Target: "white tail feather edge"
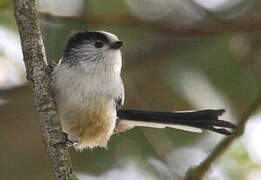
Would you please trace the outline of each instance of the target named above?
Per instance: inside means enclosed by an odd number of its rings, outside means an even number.
[[[125,123],[131,126],[149,127],[156,128],[166,128],[166,127],[178,129],[186,131],[194,132],[199,133],[203,132],[202,131],[201,129],[193,127],[182,125],[166,124],[157,123],[149,122],[136,121],[130,120],[132,121],[128,120],[124,120],[124,124]]]

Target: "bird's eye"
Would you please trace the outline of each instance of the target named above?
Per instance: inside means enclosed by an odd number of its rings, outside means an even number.
[[[104,44],[103,43],[102,41],[96,41],[94,45],[95,45],[96,48],[102,48]]]

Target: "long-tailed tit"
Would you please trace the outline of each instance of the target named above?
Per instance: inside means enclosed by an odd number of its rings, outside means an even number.
[[[120,74],[121,74],[122,60],[120,49],[123,44],[115,35],[104,31],[88,31],[86,32],[79,32],[74,34],[70,37],[64,50],[63,56],[53,71],[53,80],[59,119],[61,120],[63,130],[68,134],[69,140],[77,142],[75,147],[81,150],[87,148],[92,148],[98,146],[105,147],[112,134],[137,126],[153,127],[160,128],[169,127],[192,131],[200,132],[202,128],[227,135],[231,133],[223,128],[235,128],[235,125],[226,121],[218,120],[218,116],[222,114],[225,110],[208,110],[184,112],[164,112],[133,110],[125,110],[120,108],[124,103],[124,88]]]

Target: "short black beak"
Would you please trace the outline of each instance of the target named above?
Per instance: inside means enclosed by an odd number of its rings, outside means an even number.
[[[112,48],[110,49],[115,49],[116,50],[120,49],[123,45],[123,42],[121,41],[115,41],[117,42],[113,42],[110,47]]]

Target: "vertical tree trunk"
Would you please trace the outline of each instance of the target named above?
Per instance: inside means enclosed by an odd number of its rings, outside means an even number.
[[[46,57],[43,42],[41,37],[38,17],[36,11],[36,7],[35,0],[13,0],[13,5],[16,19],[20,35],[22,48],[27,75],[27,78],[31,84],[33,93],[34,94],[35,108],[39,115],[40,119],[43,141],[45,145],[49,158],[55,179],[64,180],[68,180],[77,179],[72,169],[69,157],[68,151],[66,147],[60,146],[54,146],[56,143],[64,140],[64,137],[62,133],[62,129],[59,120],[57,119],[55,105],[53,97],[51,91],[50,87],[51,81],[47,72],[47,68]]]

